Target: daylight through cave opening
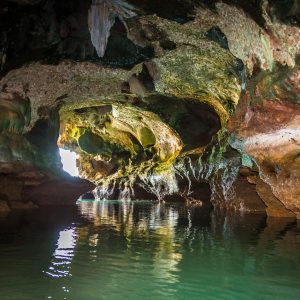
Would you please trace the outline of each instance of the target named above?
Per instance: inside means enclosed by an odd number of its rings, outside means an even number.
[[[64,169],[71,174],[87,179],[96,184],[98,199],[156,199],[161,200],[176,199],[182,201],[189,199],[201,198],[205,204],[209,202],[210,195],[209,186],[202,178],[189,178],[192,171],[189,166],[184,164],[180,174],[176,171],[175,162],[184,158],[187,153],[200,157],[221,127],[221,121],[213,107],[192,99],[184,99],[157,95],[148,97],[138,106],[111,104],[100,101],[91,105],[73,105],[61,111],[60,135],[58,141],[58,146],[65,150],[60,150]],[[174,168],[174,174],[169,173]],[[193,181],[193,188],[189,185]]]
[[[77,164],[78,156],[75,152],[61,148],[59,148],[59,149],[61,160],[63,170],[65,171],[72,176],[78,177],[79,176],[79,172]]]

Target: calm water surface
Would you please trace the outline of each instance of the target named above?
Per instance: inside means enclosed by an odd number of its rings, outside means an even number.
[[[13,214],[0,218],[0,299],[110,299],[169,299],[219,299],[300,300],[300,226],[286,221],[267,221],[264,216],[256,215],[223,215],[217,212],[207,212],[203,208],[174,204],[162,204],[146,202],[104,202],[79,203],[78,210],[67,208],[40,210],[24,215]]]

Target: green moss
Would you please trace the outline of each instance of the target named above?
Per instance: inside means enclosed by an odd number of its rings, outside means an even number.
[[[176,44],[176,49],[163,53],[157,53],[156,58],[152,61],[154,68],[152,76],[155,90],[147,90],[147,85],[139,74],[144,72],[146,67],[142,64],[138,65],[131,70],[122,72],[105,69],[99,78],[88,73],[78,75],[72,79],[80,84],[84,88],[97,85],[98,80],[103,92],[98,96],[93,96],[78,100],[73,100],[62,106],[60,111],[62,124],[60,140],[61,144],[75,149],[78,153],[82,153],[82,162],[88,172],[92,172],[90,160],[97,155],[108,156],[112,159],[119,158],[118,170],[106,178],[98,178],[94,181],[107,183],[124,178],[133,178],[154,173],[169,172],[178,157],[190,154],[202,154],[217,130],[224,127],[239,100],[241,91],[240,65],[237,59],[228,51],[222,48],[218,44],[208,40],[196,26],[180,26],[176,23],[151,16],[142,17],[165,32],[168,39]],[[121,88],[122,82],[129,81],[133,74],[145,89],[141,95],[127,94],[121,94]],[[211,162],[216,163],[220,158],[228,145],[224,143],[218,147],[212,148]],[[207,141],[199,142],[204,136],[194,134],[199,130],[212,132]],[[204,113],[210,114],[210,126],[206,127],[198,121],[203,117],[204,123],[207,117]],[[100,112],[99,107],[111,104],[112,110],[105,113]],[[223,140],[225,133],[221,130],[213,142]],[[122,156],[121,151],[129,153],[128,157]]]
[[[59,143],[62,147],[70,148],[80,154],[85,153],[94,156],[118,157],[122,159],[124,163],[118,163],[125,168],[119,170],[118,175],[133,173],[132,167],[141,172],[145,167],[144,161],[149,169],[156,164],[173,162],[180,153],[182,145],[177,133],[161,121],[159,117],[151,112],[147,111],[128,105],[113,104],[110,110],[105,111],[102,104],[97,106],[93,102],[93,107],[76,109],[69,111],[64,110],[61,114],[61,133]],[[131,155],[131,163],[126,167],[126,162]],[[91,169],[90,163],[85,163],[86,169]]]
[[[142,128],[138,130],[138,137],[141,142],[142,146],[145,148],[147,148],[155,145],[156,143],[156,139],[154,134],[150,129],[146,127],[142,127]]]
[[[0,98],[0,133],[9,132],[18,133],[22,133],[24,129],[25,125],[28,125],[30,121],[30,105],[29,107],[27,103],[15,103],[11,101],[1,100]]]
[[[248,155],[244,153],[242,155],[242,165],[251,169],[252,167],[253,169],[253,163],[252,158]]]
[[[252,102],[262,103],[264,100],[273,101],[286,101],[294,104],[299,102],[299,95],[297,85],[293,85],[292,79],[295,73],[296,74],[299,67],[299,64],[292,68],[287,67],[289,66],[283,66],[278,64],[274,64],[273,71],[262,71],[254,78],[253,78],[249,87]]]
[[[241,89],[240,82],[237,73],[234,71],[236,60],[229,52],[222,49],[210,49],[203,51],[191,46],[182,46],[161,58],[155,59],[160,75],[159,80],[155,81],[155,87],[158,92],[164,95],[174,96],[178,98],[192,99],[209,105],[219,114],[222,124],[225,124],[232,112],[232,108],[238,103],[240,97]]]

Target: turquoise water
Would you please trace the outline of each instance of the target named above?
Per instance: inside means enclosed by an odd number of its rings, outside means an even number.
[[[12,214],[0,220],[0,299],[129,299],[205,299],[243,299],[276,300],[300,299],[300,226],[283,220],[271,221],[260,215],[224,215],[220,213],[207,211],[203,208],[176,204],[162,204],[146,202],[102,202],[90,203],[86,202],[79,205],[77,209],[66,208],[39,210],[24,215]]]

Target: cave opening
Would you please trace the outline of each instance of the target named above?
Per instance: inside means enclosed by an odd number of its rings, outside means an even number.
[[[62,166],[63,170],[69,174],[74,177],[79,177],[79,170],[77,161],[79,157],[78,156],[75,152],[73,152],[70,150],[59,148],[59,151],[61,159]]]
[[[215,112],[214,108],[204,102],[200,102],[199,100],[191,99],[184,99],[172,97],[168,97],[163,95],[157,95],[153,96],[150,96],[146,99],[147,107],[152,111],[156,113],[179,134],[184,145],[184,150],[187,151],[207,146],[216,134],[222,127],[219,115]],[[145,105],[143,102],[141,106]]]
[[[97,200],[159,200],[165,202],[195,202],[199,204],[212,207],[210,201],[211,191],[208,183],[194,177],[193,171],[188,164],[184,164],[180,171],[175,167],[174,174],[157,171],[156,167],[169,159],[174,163],[181,153],[193,152],[197,157],[201,153],[221,127],[220,120],[215,111],[206,104],[193,100],[159,96],[147,98],[143,105],[143,113],[138,109],[133,109],[129,106],[122,106],[99,103],[81,108],[72,106],[69,111],[64,111],[61,116],[60,135],[58,140],[63,166],[64,170],[74,176],[80,176],[96,184]]]

